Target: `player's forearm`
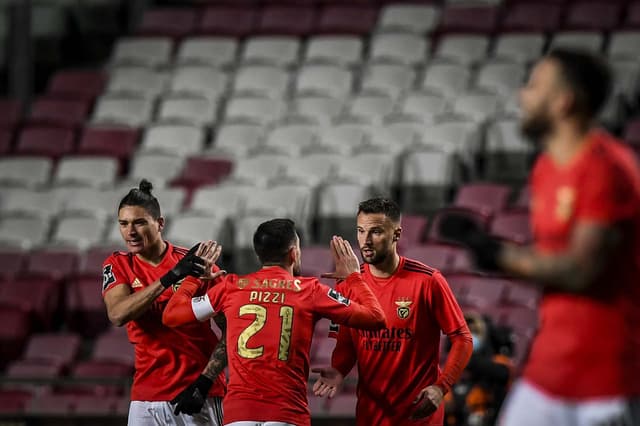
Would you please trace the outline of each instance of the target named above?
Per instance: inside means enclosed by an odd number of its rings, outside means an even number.
[[[197,319],[192,307],[192,300],[199,288],[199,284],[196,280],[187,278],[181,284],[177,292],[172,296],[164,310],[162,320],[164,325],[171,327],[175,327],[197,321]]]
[[[362,278],[361,274],[357,273],[353,273],[347,277],[346,282],[351,291],[353,305],[354,311],[347,321],[346,325],[356,328],[363,329],[380,329],[386,327],[386,316],[376,297]]]
[[[109,319],[114,325],[119,327],[124,325],[128,322],[136,319],[146,312],[150,307],[157,297],[161,295],[165,290],[158,280],[143,290],[130,294],[108,308],[108,315]]]
[[[529,248],[525,248],[512,245],[505,245],[501,255],[500,262],[506,272],[532,281],[544,286],[564,291],[577,293],[585,290],[593,280],[596,272],[596,262],[580,262],[571,255],[542,255]]]
[[[471,335],[466,326],[454,333],[447,335],[451,342],[451,348],[447,357],[444,368],[435,384],[441,388],[446,394],[451,388],[460,378],[465,368],[468,363],[473,351],[473,345]]]
[[[216,346],[207,365],[203,371],[202,374],[210,379],[210,380],[215,381],[216,379],[223,371],[227,365],[226,335],[226,330],[223,330],[223,333],[219,342]]]
[[[353,344],[349,330],[341,326],[334,350],[332,354],[331,363],[332,367],[336,369],[345,377],[346,377],[356,364],[356,355],[353,346]]]

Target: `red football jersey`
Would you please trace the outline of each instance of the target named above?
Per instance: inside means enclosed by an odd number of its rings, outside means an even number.
[[[607,397],[621,395],[640,395],[640,275],[640,173],[631,152],[620,143],[602,131],[592,131],[584,148],[572,162],[564,166],[557,166],[547,154],[540,155],[531,177],[532,193],[532,224],[536,248],[545,253],[561,252],[568,248],[575,226],[582,222],[599,223],[619,227],[623,240],[621,248],[610,257],[610,262],[596,285],[585,294],[578,295],[548,290],[543,296],[540,306],[540,327],[533,344],[523,376],[550,394],[568,398]]]
[[[340,323],[348,322],[363,308],[356,303],[357,295],[352,302],[329,287],[320,283],[316,278],[294,277],[278,266],[264,268],[247,276],[227,275],[224,282],[209,289],[207,293],[211,306],[215,312],[224,312],[227,319],[227,353],[229,364],[229,376],[228,393],[224,400],[224,424],[239,421],[279,421],[303,426],[310,425],[310,414],[307,402],[307,387],[310,346],[316,321],[323,316]],[[360,274],[354,274],[347,279],[347,283],[361,282]]]
[[[417,261],[401,257],[397,270],[391,277],[384,279],[373,277],[368,264],[364,264],[362,269],[365,280],[376,296],[387,317],[387,328],[379,331],[362,331],[340,326],[337,344],[333,354],[332,365],[346,375],[356,361],[358,366],[358,376],[356,417],[358,426],[443,425],[444,402],[434,415],[419,421],[408,420],[415,407],[412,403],[424,387],[439,383],[441,371],[439,367],[440,339],[441,331],[448,335],[469,333],[463,314],[448,284],[440,272]],[[341,283],[335,288],[349,296],[348,290]]]
[[[150,309],[137,319],[130,321],[126,324],[128,336],[135,349],[135,371],[130,400],[139,401],[169,401],[197,378],[208,362],[218,339],[212,330],[209,322],[193,323],[176,328],[170,328],[163,325],[162,314],[166,305],[179,286],[175,285],[166,289],[153,303]],[[132,292],[139,292],[157,280],[172,268],[187,253],[187,249],[174,246],[166,241],[167,247],[163,260],[156,266],[152,265],[132,254],[125,252],[115,252],[104,261],[102,296],[116,286],[125,285],[130,287]],[[223,372],[214,383],[209,395],[223,397],[225,393],[225,377]]]

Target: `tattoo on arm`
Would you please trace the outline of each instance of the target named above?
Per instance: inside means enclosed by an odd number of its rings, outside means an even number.
[[[214,319],[222,331],[222,334],[219,342],[215,348],[207,365],[202,373],[205,376],[214,381],[225,368],[227,365],[226,326],[226,321],[223,315],[217,315]]]

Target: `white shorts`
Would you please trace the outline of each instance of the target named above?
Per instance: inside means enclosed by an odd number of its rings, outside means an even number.
[[[515,383],[504,403],[497,424],[501,426],[539,426],[543,425],[564,426],[640,426],[639,401],[635,400],[631,401],[622,397],[591,399],[584,401],[565,400],[547,395],[523,379]]]
[[[255,421],[240,421],[236,422],[232,422],[224,426],[297,426],[289,423],[268,421],[266,422]]]
[[[207,399],[201,412],[192,416],[182,413],[178,415],[174,415],[174,407],[167,401],[131,401],[128,417],[128,426],[217,426],[223,426],[222,398],[216,397]]]

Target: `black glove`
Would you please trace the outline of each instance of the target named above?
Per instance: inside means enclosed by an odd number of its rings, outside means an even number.
[[[190,415],[198,414],[202,409],[207,397],[207,395],[214,381],[203,375],[200,375],[195,381],[176,396],[170,403],[175,404],[174,413],[176,415],[183,413]]]
[[[477,223],[465,216],[460,214],[448,214],[439,222],[439,234],[444,238],[467,246],[473,252],[477,266],[481,269],[489,271],[494,271],[499,270],[498,259],[502,250],[502,244],[479,227]]]
[[[193,247],[188,252],[173,268],[160,278],[160,281],[163,287],[167,288],[171,285],[176,283],[188,276],[199,277],[203,275],[205,271],[205,263],[203,259],[195,255],[195,254],[199,246],[199,243]]]

